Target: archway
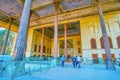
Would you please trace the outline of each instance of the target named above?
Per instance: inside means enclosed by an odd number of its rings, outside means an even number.
[[[70,56],[74,53],[73,45],[73,41],[74,40],[71,39],[67,40],[67,55]],[[60,40],[59,55],[61,56],[64,55],[64,40]]]

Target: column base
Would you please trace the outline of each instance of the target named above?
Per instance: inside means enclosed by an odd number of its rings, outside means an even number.
[[[115,70],[116,69],[113,62],[111,61],[107,61],[106,64],[106,69],[109,70]]]

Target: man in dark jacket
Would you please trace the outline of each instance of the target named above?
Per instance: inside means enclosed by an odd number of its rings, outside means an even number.
[[[76,56],[73,56],[72,59],[73,66],[75,69],[76,65]]]

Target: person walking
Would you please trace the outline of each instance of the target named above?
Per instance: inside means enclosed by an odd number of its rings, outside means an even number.
[[[72,62],[74,69],[76,66],[76,56],[73,56],[72,58]]]
[[[77,63],[79,69],[80,67],[80,63],[81,59],[80,56],[77,55]]]

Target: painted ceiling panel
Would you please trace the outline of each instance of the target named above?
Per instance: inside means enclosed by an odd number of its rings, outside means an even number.
[[[96,8],[91,5],[96,5],[96,0],[58,0],[59,2],[60,8],[59,6],[58,11],[59,15],[62,15],[59,18],[60,21],[64,20],[71,19],[79,17],[86,16],[93,14],[94,10],[96,11],[95,13],[97,12]],[[31,11],[33,12],[33,13],[30,19],[31,23],[30,21],[30,26],[32,27],[49,23],[52,23],[54,21],[54,17],[50,17],[53,15],[54,16],[55,11],[54,0],[33,0],[32,5]],[[25,0],[0,0],[0,20],[5,20],[7,21],[9,17],[9,15],[13,17],[13,18],[17,20],[16,21],[18,24],[20,21],[20,19],[23,7],[24,1]],[[107,6],[103,8],[103,10],[104,12],[120,9],[119,0],[101,0],[103,5],[104,1],[105,1],[106,5]],[[80,8],[81,8],[83,7],[85,8],[81,10]],[[73,11],[74,13],[76,11],[76,12],[73,16]],[[116,5],[111,5],[111,4],[115,4]],[[78,13],[77,11],[78,9],[79,11]],[[90,4],[91,6],[89,6]],[[66,15],[63,15],[64,14]]]
[[[20,14],[22,13],[22,9],[23,9],[22,5],[21,5],[15,0],[0,0],[0,10],[5,12],[11,16],[15,15]]]
[[[35,12],[41,16],[39,17],[45,17],[43,16],[54,14],[55,10],[54,9],[54,5],[49,5],[51,6],[47,6]]]
[[[61,3],[63,9],[66,10],[71,10],[77,8],[84,7],[92,4],[92,0],[67,0],[69,1],[65,1]]]
[[[33,9],[37,7],[45,5],[53,2],[53,0],[33,0],[32,5],[32,9]]]

